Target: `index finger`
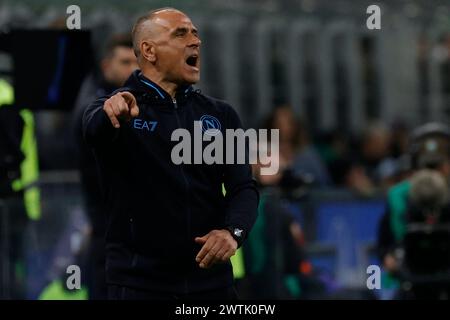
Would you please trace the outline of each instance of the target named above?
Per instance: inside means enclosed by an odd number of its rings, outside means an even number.
[[[112,124],[115,128],[120,128],[120,124],[111,107],[109,104],[107,105],[106,106],[107,102],[105,102],[105,106],[103,109],[105,113],[106,113],[110,120]]]

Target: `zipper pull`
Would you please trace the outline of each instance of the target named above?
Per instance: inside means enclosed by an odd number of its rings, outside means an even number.
[[[175,109],[177,109],[177,102],[175,98],[173,98],[172,101]]]

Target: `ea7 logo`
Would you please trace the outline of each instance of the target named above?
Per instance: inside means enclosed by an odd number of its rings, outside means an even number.
[[[370,290],[377,289],[381,289],[381,271],[379,266],[375,265],[371,265],[367,267],[366,274],[370,275],[367,279],[366,284],[368,289]]]
[[[145,130],[151,132],[153,132],[154,131],[156,127],[158,122],[156,121],[147,121],[140,119],[137,118],[133,120],[133,128],[140,130]]]

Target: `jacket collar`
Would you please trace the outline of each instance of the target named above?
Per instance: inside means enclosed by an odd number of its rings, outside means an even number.
[[[133,90],[134,91],[142,93],[146,95],[153,100],[165,103],[172,103],[173,101],[171,96],[162,88],[157,84],[151,80],[144,76],[140,70],[135,70],[126,82],[124,86]],[[175,98],[178,102],[185,100],[196,90],[190,85],[186,85],[178,88],[176,93]]]

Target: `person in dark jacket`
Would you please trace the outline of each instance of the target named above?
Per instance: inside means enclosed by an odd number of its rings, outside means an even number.
[[[91,226],[91,233],[87,260],[88,270],[84,273],[89,294],[89,299],[94,300],[106,299],[107,293],[105,271],[105,249],[106,217],[101,199],[97,196],[101,192],[98,180],[97,165],[92,150],[84,141],[82,131],[82,120],[84,112],[89,104],[99,97],[110,94],[122,86],[131,74],[137,67],[137,62],[133,50],[132,40],[130,34],[115,34],[107,41],[100,65],[100,72],[94,72],[87,76],[79,92],[73,114],[73,124],[76,150],[81,177],[81,184],[86,210]]]
[[[134,48],[140,69],[134,72],[123,87],[112,95],[97,100],[88,107],[83,118],[83,130],[86,141],[93,147],[98,165],[103,199],[107,211],[106,264],[108,295],[110,299],[147,299],[206,298],[227,299],[236,297],[233,285],[232,267],[229,259],[243,243],[255,222],[259,197],[249,164],[175,164],[172,160],[172,150],[177,144],[172,138],[173,131],[181,128],[193,135],[195,121],[201,121],[202,127],[214,128],[223,133],[227,129],[237,129],[242,127],[237,113],[227,103],[205,96],[190,86],[199,81],[200,65],[200,41],[197,30],[185,14],[173,8],[153,10],[137,20],[132,32]],[[224,197],[222,186],[227,190]]]

